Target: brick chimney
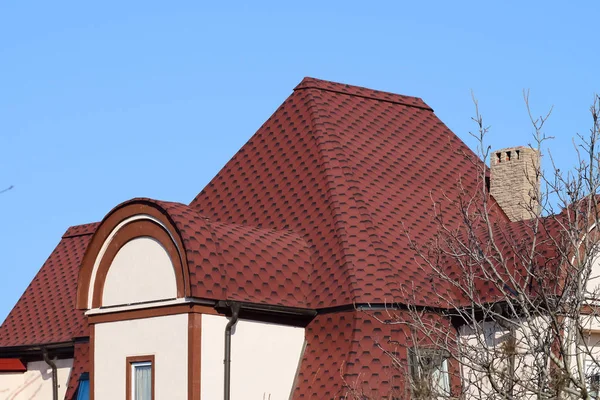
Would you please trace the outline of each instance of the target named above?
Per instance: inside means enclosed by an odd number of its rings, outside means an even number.
[[[511,221],[530,219],[539,214],[540,208],[539,200],[540,184],[540,157],[537,150],[527,147],[512,147],[493,152],[491,161],[490,192]]]

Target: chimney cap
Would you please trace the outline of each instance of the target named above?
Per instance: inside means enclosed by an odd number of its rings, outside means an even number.
[[[498,152],[516,150],[528,150],[537,151],[536,149],[529,146],[511,146],[513,147],[509,147],[495,150],[494,152]]]
[[[492,152],[491,159],[492,165],[499,164],[506,162],[517,160],[521,160],[524,154],[533,155],[537,158],[539,158],[539,152],[535,149],[531,147],[527,146],[515,146],[496,150]]]

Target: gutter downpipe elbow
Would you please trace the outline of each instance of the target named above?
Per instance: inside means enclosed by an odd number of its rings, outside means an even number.
[[[52,378],[53,396],[53,400],[58,400],[58,387],[57,368],[56,364],[49,358],[48,353],[46,348],[43,348],[42,351],[43,358],[47,365],[51,367],[52,373]]]
[[[236,324],[239,318],[240,306],[238,303],[233,303],[234,302],[230,303],[231,312],[232,312],[231,318],[227,324],[225,330],[225,341],[224,364],[224,400],[230,400],[231,372],[231,333],[232,329]]]

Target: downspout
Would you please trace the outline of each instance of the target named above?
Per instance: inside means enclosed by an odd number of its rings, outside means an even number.
[[[58,400],[58,387],[57,368],[56,364],[49,358],[48,353],[46,348],[43,348],[42,351],[43,358],[47,365],[51,368],[52,372],[52,376],[53,396],[53,400]]]
[[[236,324],[238,320],[239,316],[240,306],[238,303],[231,303],[230,305],[232,314],[231,318],[227,324],[225,330],[225,341],[224,364],[224,400],[230,400],[231,362],[231,333],[232,329]]]
[[[516,330],[514,323],[505,321],[503,318],[507,318],[505,309],[500,309],[499,312],[500,318],[497,319],[498,324],[503,328],[509,330],[509,337],[505,344],[505,351],[508,357],[508,393],[511,399],[514,393],[515,379],[515,365],[517,350]],[[496,311],[498,304],[494,304],[495,311]]]

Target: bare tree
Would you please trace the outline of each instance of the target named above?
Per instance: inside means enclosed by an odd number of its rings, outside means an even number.
[[[437,233],[429,243],[410,242],[422,261],[423,274],[430,274],[432,287],[439,300],[427,308],[408,304],[408,310],[391,306],[380,323],[404,325],[410,337],[405,351],[391,351],[388,344],[381,345],[406,378],[407,397],[418,399],[447,398],[478,399],[599,399],[600,379],[600,263],[598,259],[599,222],[600,156],[598,149],[600,98],[596,98],[590,110],[592,118],[590,132],[575,139],[577,166],[566,173],[556,167],[550,154],[546,155],[551,165],[544,171],[538,162],[527,177],[531,184],[530,201],[520,203],[527,217],[512,222],[508,221],[489,190],[489,170],[486,166],[495,155],[485,144],[488,131],[475,101],[477,130],[472,134],[477,140],[480,160],[473,161],[479,176],[477,187],[462,187],[459,198],[446,199],[456,207],[461,217],[460,224],[448,222],[440,202],[432,195]],[[534,118],[529,106],[528,92],[524,95],[534,132],[534,139],[530,148],[540,155],[548,139],[544,134],[544,126],[550,114]],[[415,293],[406,293],[407,298],[416,298]]]

